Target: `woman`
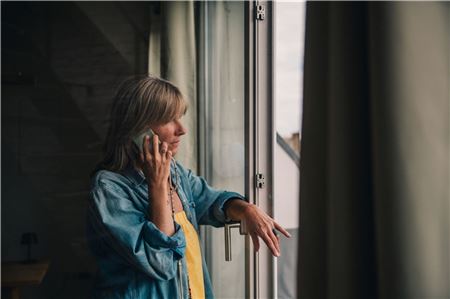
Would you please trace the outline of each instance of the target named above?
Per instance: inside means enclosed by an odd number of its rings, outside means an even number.
[[[173,159],[179,148],[182,136],[187,133],[180,120],[187,110],[187,103],[177,87],[165,80],[149,76],[127,79],[120,87],[115,97],[112,109],[111,122],[103,150],[103,158],[91,176],[91,188],[88,215],[88,241],[93,253],[97,259],[99,268],[94,294],[96,298],[213,298],[210,280],[200,249],[198,237],[198,224],[221,226],[227,221],[245,221],[256,251],[259,249],[259,237],[265,242],[275,257],[280,255],[279,241],[275,229],[289,236],[285,230],[255,205],[247,203],[241,195],[233,192],[216,190],[207,185],[204,179],[195,175]],[[138,136],[150,129],[155,135],[143,137],[142,142],[132,142]]]

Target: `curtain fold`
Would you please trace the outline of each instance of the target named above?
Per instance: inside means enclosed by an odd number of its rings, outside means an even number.
[[[153,3],[150,13],[149,64],[149,72],[174,82],[188,98],[190,106],[187,114],[183,119],[189,131],[176,158],[184,164],[206,178],[210,184],[217,188],[244,193],[245,157],[244,121],[245,81],[244,55],[245,51],[244,36],[244,2],[237,2],[162,1]],[[243,298],[245,294],[245,279],[243,271],[236,272],[237,268],[241,269],[245,259],[245,240],[237,234],[232,234],[233,252],[233,262],[225,262],[225,247],[222,229],[208,227],[203,229],[201,237],[215,295],[219,298]]]
[[[217,188],[227,190],[234,190],[244,195],[245,190],[245,124],[244,120],[245,100],[245,69],[244,65],[245,41],[243,28],[245,28],[244,3],[224,1],[210,2],[205,1],[199,5],[202,17],[200,19],[203,32],[199,39],[201,45],[199,61],[201,66],[198,71],[201,89],[199,113],[200,122],[204,131],[201,137],[204,154],[204,173],[209,183]],[[233,256],[230,262],[225,261],[225,247],[222,229],[206,227],[204,237],[206,247],[205,254],[216,298],[245,298],[245,275],[243,266],[245,262],[245,239],[235,232],[231,236]]]
[[[449,69],[450,5],[444,2],[424,3],[393,2],[321,3],[309,2],[307,6],[306,25],[304,99],[302,134],[298,295],[304,298],[450,298],[450,273],[449,170],[450,166]]]
[[[155,75],[160,76],[176,84],[187,98],[189,103],[188,113],[184,116],[182,121],[189,133],[183,137],[184,141],[181,143],[179,152],[176,158],[188,168],[195,170],[197,169],[197,94],[197,72],[195,18],[195,3],[192,1],[171,1],[158,3],[152,6],[150,21],[149,54],[149,73]]]

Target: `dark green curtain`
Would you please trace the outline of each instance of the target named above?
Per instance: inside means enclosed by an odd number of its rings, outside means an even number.
[[[308,2],[307,6],[304,78],[304,96],[301,165],[299,256],[298,275],[298,298],[396,298],[450,298],[450,271],[449,170],[450,166],[449,71],[450,4],[445,2]]]

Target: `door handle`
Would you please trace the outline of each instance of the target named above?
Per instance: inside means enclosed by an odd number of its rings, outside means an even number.
[[[245,221],[241,221],[240,223],[235,223],[225,224],[224,230],[225,234],[225,260],[227,261],[231,261],[232,259],[232,249],[231,244],[232,246],[231,235],[231,229],[234,228],[239,228],[240,235],[248,235],[245,223]]]

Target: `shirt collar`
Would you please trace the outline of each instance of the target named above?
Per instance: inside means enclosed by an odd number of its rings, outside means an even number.
[[[139,186],[145,182],[146,180],[146,179],[143,173],[134,168],[131,164],[124,169],[124,173],[126,177],[130,179],[130,180],[134,185]]]
[[[134,185],[139,186],[143,184],[146,180],[145,175],[140,171],[136,169],[131,165],[129,165],[123,171],[126,177],[130,179],[130,180]],[[171,172],[172,179],[174,179],[175,173],[174,166],[172,162],[171,164],[171,168],[170,172]]]

